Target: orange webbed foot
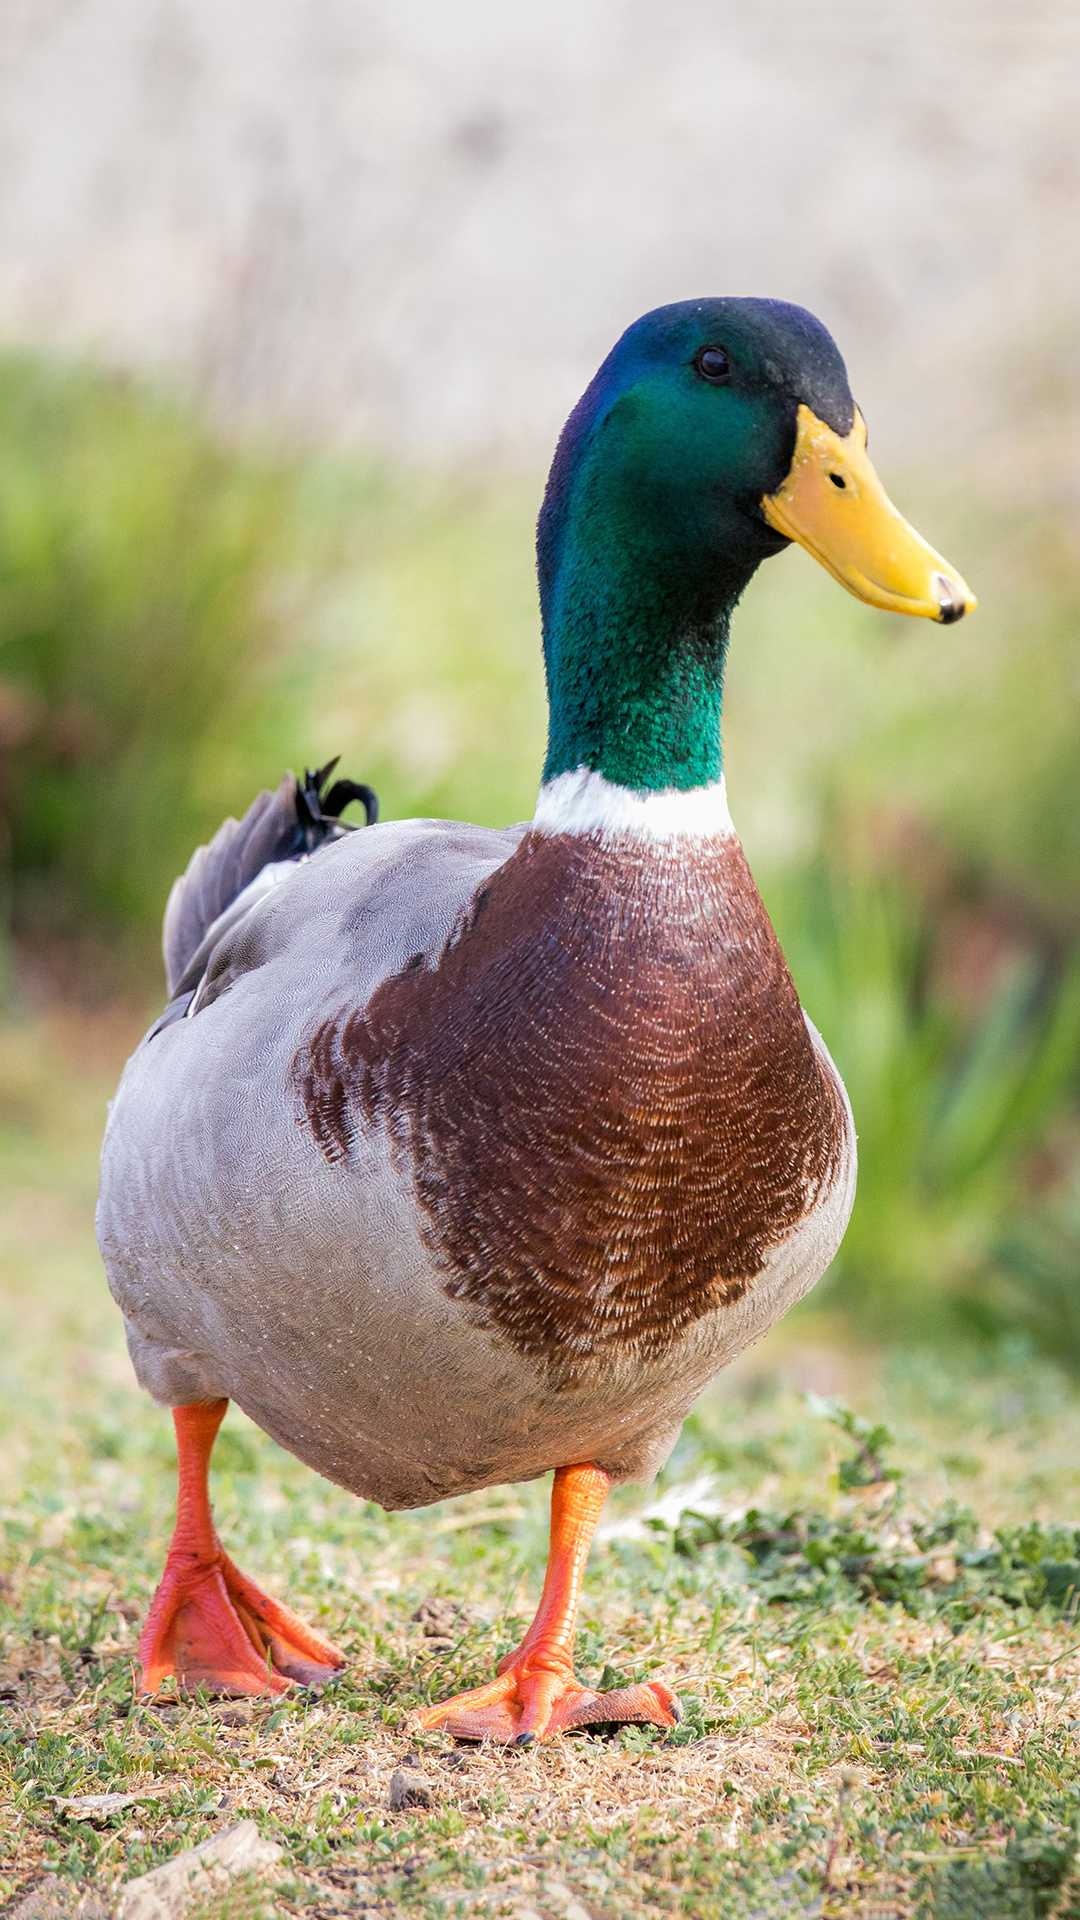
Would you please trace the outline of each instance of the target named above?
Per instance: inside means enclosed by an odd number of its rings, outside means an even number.
[[[222,1549],[213,1522],[207,1485],[210,1457],[228,1402],[222,1399],[173,1408],[178,1466],[177,1519],[165,1567],[140,1640],[141,1692],[152,1694],[166,1677],[175,1676],[181,1688],[201,1687],[223,1695],[280,1695],[294,1685],[315,1686],[328,1680],[345,1665],[340,1651],[240,1572]]]
[[[579,1594],[589,1547],[611,1480],[604,1470],[588,1463],[556,1470],[552,1490],[550,1546],[544,1586],[536,1616],[522,1643],[501,1662],[495,1680],[421,1711],[417,1719],[424,1729],[440,1728],[457,1739],[523,1746],[570,1729],[610,1723],[642,1723],[670,1729],[682,1717],[676,1696],[661,1682],[640,1683],[603,1692],[584,1687],[575,1677],[571,1657]]]
[[[661,1682],[639,1683],[603,1692],[582,1686],[567,1665],[538,1661],[523,1648],[505,1663],[497,1679],[420,1711],[419,1724],[427,1730],[440,1728],[456,1739],[525,1746],[568,1730],[601,1724],[642,1723],[670,1729],[682,1716],[677,1697]]]
[[[183,1551],[171,1550],[140,1640],[141,1692],[153,1693],[165,1678],[174,1674],[181,1688],[203,1687],[216,1694],[265,1696],[286,1693],[293,1685],[312,1687],[330,1680],[345,1664],[338,1649],[244,1576],[221,1550],[209,1557]]]

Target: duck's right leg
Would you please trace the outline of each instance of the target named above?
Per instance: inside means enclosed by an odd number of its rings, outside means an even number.
[[[313,1685],[326,1681],[345,1664],[338,1650],[240,1573],[222,1549],[212,1518],[208,1485],[209,1457],[228,1404],[227,1399],[173,1408],[178,1460],[177,1519],[162,1578],[154,1596],[139,1645],[142,1692],[152,1693],[166,1676],[174,1674],[181,1687],[203,1686],[214,1693],[252,1695],[284,1693],[291,1684]]]

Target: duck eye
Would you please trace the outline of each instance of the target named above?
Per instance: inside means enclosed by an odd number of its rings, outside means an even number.
[[[711,384],[724,384],[730,376],[730,362],[726,350],[718,346],[707,346],[700,349],[694,358],[694,365],[698,373]]]

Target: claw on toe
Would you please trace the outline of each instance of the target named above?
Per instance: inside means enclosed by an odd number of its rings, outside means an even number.
[[[485,1742],[523,1748],[562,1732],[595,1725],[640,1723],[670,1729],[682,1716],[677,1697],[661,1682],[640,1683],[602,1693],[582,1686],[570,1673],[553,1673],[548,1669],[506,1664],[496,1680],[424,1709],[418,1715],[420,1726],[427,1730],[441,1729],[457,1740]]]

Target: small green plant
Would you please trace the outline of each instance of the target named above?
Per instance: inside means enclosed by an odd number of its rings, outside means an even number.
[[[855,1452],[839,1461],[835,1481],[842,1497],[838,1511],[749,1509],[733,1516],[684,1510],[671,1529],[660,1519],[652,1523],[656,1531],[670,1533],[677,1554],[692,1557],[708,1549],[720,1549],[727,1576],[751,1587],[771,1603],[820,1607],[831,1593],[850,1589],[863,1599],[899,1605],[914,1616],[946,1610],[955,1623],[997,1606],[1080,1614],[1080,1526],[1031,1524],[981,1530],[974,1514],[950,1499],[934,1512],[905,1507],[901,1499],[902,1472],[885,1458],[895,1443],[888,1426],[862,1417],[837,1400],[805,1395],[809,1412],[835,1426],[855,1444]],[[889,1490],[889,1497],[868,1506],[862,1495],[877,1487]]]
[[[839,1463],[837,1470],[838,1485],[845,1490],[876,1485],[886,1482],[898,1483],[902,1477],[899,1468],[885,1463],[886,1450],[893,1445],[893,1435],[885,1424],[868,1421],[839,1401],[808,1392],[805,1399],[809,1410],[818,1417],[828,1420],[857,1444],[855,1453]]]
[[[732,1520],[687,1512],[672,1535],[676,1552],[690,1557],[713,1547],[734,1548],[743,1561],[741,1580],[770,1603],[817,1608],[828,1603],[830,1593],[850,1589],[861,1598],[899,1605],[914,1616],[945,1610],[957,1622],[997,1607],[1051,1610],[1072,1616],[1080,1610],[1080,1529],[1060,1525],[998,1530],[984,1539],[970,1511],[948,1507],[920,1520],[911,1515],[828,1514],[810,1509],[785,1512],[754,1507]]]

